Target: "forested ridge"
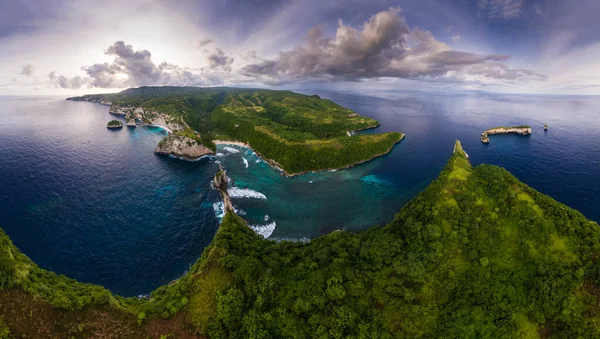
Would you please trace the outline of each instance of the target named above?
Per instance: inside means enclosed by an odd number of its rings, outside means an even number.
[[[39,268],[13,246],[3,232],[0,237],[0,333],[31,337],[106,337],[110,334],[120,337],[184,337],[205,336],[216,338],[600,338],[600,263],[600,228],[580,213],[521,183],[504,169],[489,165],[471,166],[458,141],[454,153],[441,173],[425,190],[401,209],[392,222],[357,233],[337,231],[305,243],[268,241],[253,232],[240,217],[228,212],[213,240],[200,258],[181,279],[154,291],[149,299],[121,298],[96,285],[82,284]]]
[[[352,136],[350,132],[379,126],[376,120],[364,117],[329,100],[321,98],[315,95],[309,96],[287,91],[281,91],[257,89],[177,87],[141,87],[126,90],[115,94],[100,94],[71,98],[71,100],[99,102],[106,100],[117,106],[141,107],[148,111],[156,111],[177,118],[182,118],[193,131],[185,131],[186,134],[214,150],[213,140],[229,140],[247,143],[264,157],[272,160],[288,174],[296,174],[311,171],[342,168],[366,161],[390,151],[394,145],[404,137],[401,133],[368,134]],[[197,139],[196,132],[201,136]]]

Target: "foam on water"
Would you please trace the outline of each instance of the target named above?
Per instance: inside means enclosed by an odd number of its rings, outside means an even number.
[[[231,153],[239,153],[240,151],[238,149],[227,146],[226,146],[222,148],[224,149],[223,150],[228,152]]]
[[[265,195],[259,192],[249,189],[240,188],[236,187],[231,187],[227,190],[231,198],[246,198],[259,199],[266,200],[267,198]]]
[[[271,222],[271,223],[263,225],[250,225],[249,227],[255,231],[258,234],[264,237],[264,238],[268,238],[274,231],[276,227],[276,223],[275,221]]]
[[[243,162],[246,168],[250,167],[249,166],[247,159],[246,159],[242,157]]]

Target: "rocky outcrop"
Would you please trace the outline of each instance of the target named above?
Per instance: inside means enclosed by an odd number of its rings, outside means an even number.
[[[170,155],[187,160],[196,160],[206,155],[214,154],[214,152],[197,141],[186,136],[172,134],[162,139],[156,148],[154,153],[165,155]]]
[[[524,135],[531,135],[531,127],[527,126],[516,126],[514,127],[500,127],[489,129],[485,131],[481,134],[481,142],[485,143],[489,143],[489,135],[498,134],[508,134],[510,133]]]
[[[228,193],[227,190],[229,179],[225,171],[219,163],[220,170],[214,176],[212,186],[216,189],[218,189],[224,201],[224,207],[225,211],[233,212],[235,211]]]

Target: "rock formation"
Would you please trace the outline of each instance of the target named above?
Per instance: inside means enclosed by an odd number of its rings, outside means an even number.
[[[227,188],[229,180],[228,175],[227,177],[226,172],[222,167],[220,163],[219,165],[220,170],[215,174],[213,181],[213,187],[219,190],[222,197],[224,201],[224,207],[225,211],[234,212],[234,208],[231,202],[230,196],[227,191]]]
[[[172,134],[164,138],[163,138],[156,148],[154,153],[165,155],[170,155],[188,160],[196,160],[202,156],[214,154],[214,152],[197,141],[186,136]]]
[[[481,134],[481,142],[485,143],[489,143],[489,135],[498,134],[507,134],[511,133],[525,135],[531,135],[531,127],[527,126],[517,126],[515,127],[500,127],[489,129],[485,131]]]

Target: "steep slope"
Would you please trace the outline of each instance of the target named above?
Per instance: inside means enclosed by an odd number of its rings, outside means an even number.
[[[458,141],[454,153],[440,175],[428,188],[404,207],[390,224],[359,233],[337,231],[306,243],[276,242],[265,240],[250,230],[241,218],[228,212],[212,243],[184,277],[155,291],[149,300],[124,299],[111,296],[103,288],[77,283],[39,269],[21,254],[3,237],[0,267],[4,279],[0,293],[0,316],[14,334],[32,333],[40,329],[27,313],[29,302],[39,304],[38,317],[53,319],[57,334],[74,333],[88,337],[92,312],[100,312],[113,330],[128,330],[119,337],[140,337],[171,333],[177,337],[195,334],[217,338],[321,337],[492,338],[599,338],[600,265],[597,260],[600,249],[600,228],[577,212],[522,184],[505,170],[494,166],[484,165],[472,168]],[[82,332],[65,332],[66,326],[82,325]],[[29,300],[6,306],[16,296]],[[55,284],[64,300],[57,303]],[[32,284],[42,284],[43,288],[31,288]],[[86,300],[88,294],[96,296]]]

